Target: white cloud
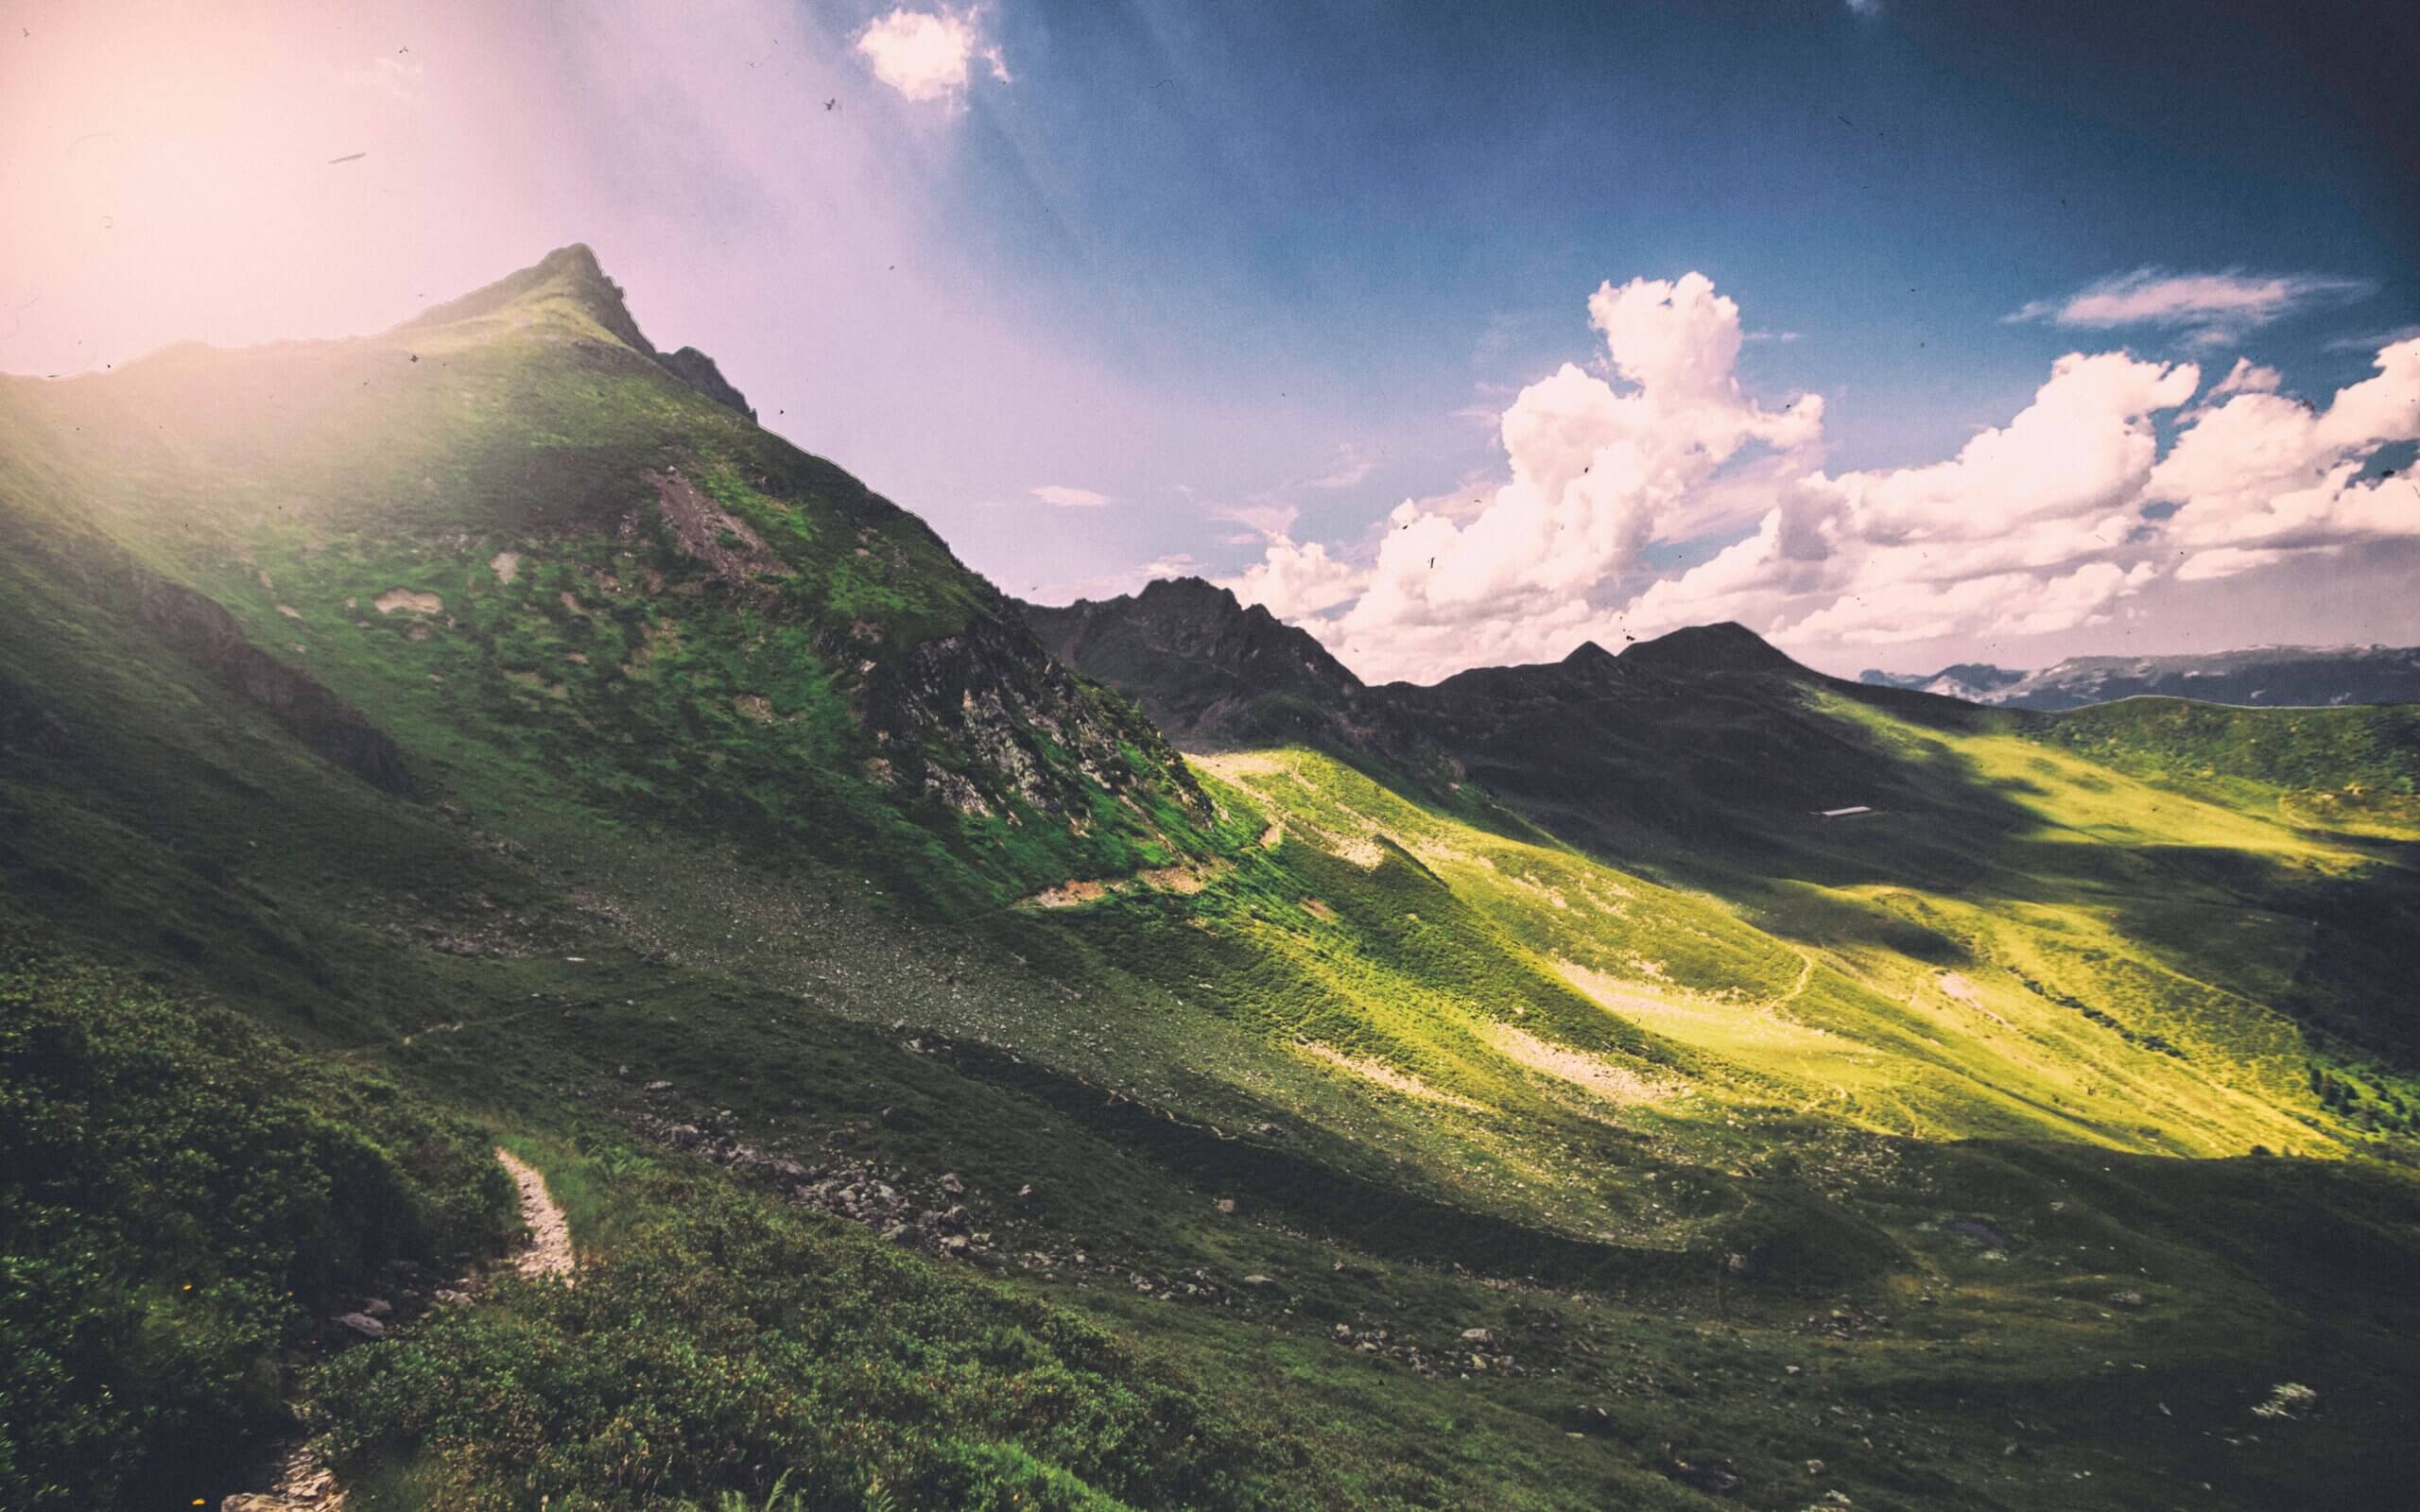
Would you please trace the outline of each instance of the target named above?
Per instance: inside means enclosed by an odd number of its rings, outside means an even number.
[[[1359,597],[1366,590],[1371,573],[1330,555],[1325,545],[1316,542],[1302,546],[1281,532],[1267,540],[1263,558],[1234,577],[1220,581],[1244,604],[1264,604],[1278,619],[1305,623],[1324,639],[1332,627],[1317,621],[1330,610]]]
[[[1883,9],[1882,0],[1845,0],[1846,8],[1852,14],[1861,18],[1873,18],[1880,15]]]
[[[1792,624],[1774,626],[1772,634],[1798,643],[1881,644],[1927,640],[1988,628],[2001,636],[2028,636],[2106,622],[2119,601],[2155,579],[2158,569],[2146,561],[2127,570],[2108,561],[2093,561],[2051,576],[2023,572],[1995,574],[1951,582],[1906,580],[1877,582],[1861,593],[1845,594]]]
[[[2223,378],[2209,390],[2210,399],[2235,392],[2273,392],[2281,386],[2282,376],[2276,369],[2256,365],[2249,358],[2238,356],[2233,367]]]
[[[2199,387],[2199,369],[2190,364],[2169,367],[2109,353],[2061,356],[2032,403],[2005,427],[1988,429],[1970,438],[1955,458],[1933,466],[1847,475],[1864,535],[1878,541],[2006,537],[2012,526],[2030,520],[2063,519],[2109,510],[2139,489],[2152,466],[2157,444],[2150,415],[2186,403]]]
[[[2005,318],[2011,322],[2044,320],[2065,327],[2104,330],[2135,325],[2193,328],[2187,338],[2198,346],[2212,346],[2233,339],[2243,332],[2315,301],[2349,301],[2373,294],[2376,285],[2366,281],[2308,273],[2254,276],[2239,271],[2183,273],[2147,267],[2103,279],[2066,298],[2032,301]]]
[[[1600,617],[1589,596],[1597,585],[1631,567],[1642,546],[1702,522],[1702,490],[1750,447],[1789,454],[1820,438],[1821,401],[1808,396],[1770,411],[1742,393],[1732,371],[1742,338],[1737,305],[1695,272],[1675,280],[1604,284],[1588,301],[1592,324],[1604,337],[1604,361],[1624,388],[1569,364],[1520,391],[1497,421],[1512,477],[1472,500],[1406,502],[1393,512],[1373,565],[1362,570],[1285,537],[1271,541],[1263,559],[1229,585],[1288,618],[1308,600],[1352,608],[1321,632],[1371,678],[1426,675],[1441,667],[1543,648]]]
[[[2377,375],[2338,393],[2325,410],[2284,394],[2278,371],[2239,358],[2202,397],[2203,369],[2112,352],[2061,356],[2026,407],[1937,463],[1830,473],[1821,468],[1823,400],[1810,394],[1771,408],[1741,390],[1733,369],[1743,336],[1735,304],[1694,275],[1600,287],[1588,304],[1614,383],[1568,364],[1518,392],[1498,419],[1510,479],[1397,506],[1373,550],[1344,551],[1295,540],[1293,510],[1231,511],[1264,537],[1264,554],[1227,586],[1309,629],[1368,679],[1432,679],[1473,664],[1560,658],[1584,638],[1612,644],[1692,623],[1734,619],[1809,652],[1875,644],[2046,634],[2107,622],[2161,578],[2205,582],[2360,541],[2420,536],[2420,496],[2407,481],[2360,477],[2379,446],[2420,437],[2420,337],[2380,351]],[[1692,568],[1651,578],[1641,549],[1651,543],[1716,541],[1739,535]],[[2180,437],[2162,456],[2158,418],[2174,414]]]
[[[2296,554],[2286,550],[2229,547],[2220,547],[2193,554],[2179,566],[2175,575],[2178,580],[2187,582],[2218,579],[2266,567],[2290,558]]]
[[[1769,410],[1743,393],[1732,372],[1742,338],[1737,305],[1695,272],[1675,280],[1604,284],[1588,301],[1592,325],[1604,336],[1604,361],[1623,388],[1571,364],[1521,390],[1498,421],[1511,480],[1462,499],[1399,505],[1367,569],[1286,537],[1271,540],[1263,560],[1231,582],[1239,596],[1265,602],[1280,617],[1322,611],[1303,605],[1353,606],[1321,633],[1373,678],[1424,675],[1443,664],[1475,665],[1473,659],[1540,647],[1599,617],[1589,597],[1598,585],[1632,567],[1641,547],[1703,520],[1703,490],[1750,448],[1785,454],[1809,447],[1820,438],[1821,400],[1808,396]]]
[[[899,8],[869,24],[857,38],[855,49],[868,60],[876,78],[912,101],[957,101],[962,97],[971,78],[973,60],[981,60],[996,81],[1006,84],[1011,79],[1000,48],[983,39],[977,9],[926,12]]]
[[[1113,502],[1107,495],[1089,490],[1055,485],[1031,487],[1028,492],[1046,503],[1060,507],[1092,508],[1105,506]]]
[[[2358,480],[2369,457],[2385,444],[2420,438],[2420,336],[2387,346],[2377,354],[2377,375],[2340,390],[2325,410],[2282,393],[2246,389],[2198,414],[2148,480],[2145,500],[2177,506],[2165,532],[2180,549],[2236,548],[2238,552],[2333,546],[2360,541],[2420,535],[2420,497],[2402,480]],[[2244,556],[2212,556],[2198,576],[2218,576]]]

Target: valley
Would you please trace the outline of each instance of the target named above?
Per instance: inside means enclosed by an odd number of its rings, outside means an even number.
[[[2408,707],[2228,710],[2155,698],[2046,714],[1823,678],[1735,625],[1415,685],[1365,685],[1307,636],[1196,579],[1068,610],[1021,605],[966,568],[923,522],[758,426],[708,358],[661,359],[588,249],[574,248],[381,336],[226,352],[179,347],[102,376],[0,382],[0,1500],[18,1507],[220,1504],[276,1444],[307,1438],[360,1512],[420,1507],[2083,1507],[2384,1505],[2400,1492],[2420,1301],[2420,1030],[2409,987],[2420,958],[2420,738]],[[501,1273],[476,1301],[419,1303],[373,1343],[329,1327],[375,1289],[505,1255],[522,1226],[500,1145],[559,1203],[578,1276]]]

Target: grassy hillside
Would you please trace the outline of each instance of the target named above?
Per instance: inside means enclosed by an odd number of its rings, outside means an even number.
[[[2256,710],[2143,696],[2079,710],[2031,726],[2036,737],[2159,781],[2193,783],[2247,783],[2290,793],[2322,823],[2361,825],[2374,815],[2393,829],[2420,827],[2420,805],[2411,801],[2420,775],[2420,707],[2393,705],[2322,709]]]
[[[242,1016],[51,952],[19,948],[0,968],[0,1240],[8,1284],[0,1293],[0,1493],[10,1506],[179,1504],[240,1471],[243,1445],[284,1420],[278,1366],[285,1352],[312,1338],[319,1316],[363,1295],[397,1263],[455,1264],[501,1246],[510,1204],[501,1172],[471,1131],[386,1078],[300,1057]]]
[[[2015,716],[1944,719],[1927,700],[1862,700],[1770,670],[1565,668],[1569,688],[1633,681],[1656,699],[1619,744],[1520,751],[1552,700],[1519,689],[1487,770],[1414,781],[1282,746],[1184,763],[1116,696],[1059,667],[921,524],[676,380],[585,255],[565,254],[382,338],[247,353],[173,352],[117,375],[0,392],[0,928],[12,941],[0,1115],[17,1123],[0,1222],[15,1360],[0,1469],[13,1506],[186,1503],[261,1485],[244,1464],[301,1413],[362,1507],[1136,1506],[1881,1507],[2377,1504],[2397,1486],[2420,1239],[2409,1132],[2410,833],[2385,809],[2339,825],[2260,772],[2149,766],[2150,745],[2068,749]],[[322,1324],[387,1260],[493,1249],[507,1222],[491,1141],[544,1168],[585,1260],[578,1285],[530,1280],[338,1349]],[[186,1149],[256,1179],[257,1199],[172,1180],[112,1231],[103,1196]],[[1507,706],[1470,685],[1439,696],[1441,720]],[[1885,812],[1845,822],[1808,812],[1839,793]],[[112,1380],[112,1409],[61,1384]]]
[[[922,900],[977,906],[1066,868],[1167,864],[1192,843],[1189,779],[1150,726],[1059,669],[921,522],[683,385],[643,352],[626,308],[583,249],[575,249],[380,338],[221,352],[178,348],[116,372],[53,385],[12,379],[0,391],[0,490],[25,569],[69,581],[95,612],[142,612],[162,580],[200,590],[261,654],[323,685],[421,759],[421,777],[481,816],[535,804],[569,827],[706,830],[777,850],[873,859]]]

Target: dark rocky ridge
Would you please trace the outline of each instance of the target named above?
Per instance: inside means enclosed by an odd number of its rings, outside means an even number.
[[[670,353],[656,353],[656,360],[670,372],[702,395],[753,421],[757,419],[756,411],[748,404],[743,394],[725,378],[712,357],[693,347],[685,346]]]
[[[1694,627],[1613,653],[1590,642],[1556,663],[1469,669],[1432,685],[1364,685],[1308,635],[1197,578],[1154,582],[1138,594],[1063,608],[1023,606],[1028,622],[1054,654],[1140,703],[1181,747],[1203,750],[1303,743],[1379,769],[1444,803],[1469,802],[1468,784],[1575,844],[1614,849],[1644,824],[1685,838],[1756,831],[1777,815],[1893,801],[1887,767],[1852,730],[1810,706],[1816,693],[1846,694],[1917,718],[1954,721],[1973,716],[1968,707],[1916,692],[1861,687],[1812,672],[1738,624]]]
[[[1205,750],[1282,738],[1308,738],[1323,730],[1370,732],[1363,683],[1305,632],[1282,623],[1259,606],[1244,607],[1225,589],[1191,577],[1152,581],[1136,595],[1058,608],[1020,604],[1026,623],[1058,660],[1129,694],[1170,740]]]

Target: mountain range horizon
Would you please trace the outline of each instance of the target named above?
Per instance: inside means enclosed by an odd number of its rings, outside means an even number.
[[[2131,656],[2118,653],[2074,655],[2034,671],[2045,685],[2002,692],[2027,679],[2026,671],[1979,662],[1960,663],[1931,674],[1892,673],[1869,667],[1858,679],[1872,685],[1919,689],[1976,702],[2054,710],[2151,693],[2176,696],[2188,685],[2182,679],[2207,677],[2212,669],[2253,660],[2256,652],[2281,665],[2352,661],[2397,662],[2380,684],[2375,667],[2353,671],[2331,667],[2317,676],[2334,691],[2310,697],[2313,704],[2411,702],[2420,696],[2420,648],[2379,644],[2307,645],[2263,643],[2205,652]],[[576,242],[555,249],[533,264],[456,300],[441,302],[394,327],[389,335],[459,317],[565,271],[591,288],[600,321],[622,339],[704,396],[756,421],[756,414],[710,356],[692,346],[661,352],[639,331],[621,292],[587,243]],[[1077,597],[1064,605],[1027,607],[1075,609],[1132,599],[1163,582],[1201,583],[1234,597],[1233,586],[1177,572],[1148,579],[1141,589],[1098,600]],[[2077,690],[2099,673],[2101,682],[2119,666],[2135,669],[2135,681],[2155,678],[2132,691],[2087,697]],[[163,359],[200,344],[177,341],[125,365],[130,368]],[[2220,682],[2193,689],[2208,701],[2230,702]],[[1733,621],[1714,621],[1711,627],[1754,634]],[[66,381],[96,374],[43,375],[43,381]],[[1575,655],[1597,643],[1583,639],[1569,653]]]

